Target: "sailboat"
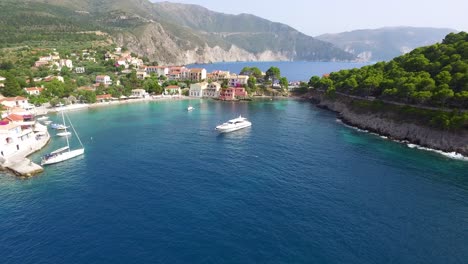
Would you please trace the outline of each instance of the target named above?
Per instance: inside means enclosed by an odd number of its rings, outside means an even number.
[[[68,116],[67,115],[67,119],[69,123],[69,124],[77,138],[80,144],[81,148],[76,149],[72,150],[70,148],[69,140],[68,136],[65,136],[67,144],[67,145],[52,152],[46,155],[42,158],[41,165],[48,165],[58,163],[84,154],[84,149],[83,145],[81,141]],[[65,124],[65,115],[63,109],[62,112],[62,117],[63,123],[65,127],[63,133],[68,133]]]

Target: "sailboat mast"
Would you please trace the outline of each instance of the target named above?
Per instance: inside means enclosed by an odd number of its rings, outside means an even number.
[[[65,133],[67,132],[66,125],[64,117],[64,109],[62,109],[62,116],[63,124],[65,128]],[[70,152],[69,144],[69,140],[67,135],[65,134],[66,141],[67,143],[68,151]]]
[[[67,114],[67,119],[71,127],[79,142],[82,148],[84,148],[84,147],[81,140],[80,139],[80,138],[73,125],[68,115]]]

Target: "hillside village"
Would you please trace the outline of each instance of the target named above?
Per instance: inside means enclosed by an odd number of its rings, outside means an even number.
[[[0,64],[0,101],[1,113],[0,130],[0,165],[5,168],[11,163],[17,164],[22,162],[11,162],[17,158],[23,158],[46,145],[50,137],[46,127],[37,122],[38,117],[57,106],[65,106],[69,107],[99,103],[128,101],[146,99],[146,100],[189,97],[194,98],[209,98],[228,101],[249,99],[255,95],[287,93],[288,84],[286,78],[281,78],[279,69],[274,67],[265,73],[256,68],[246,68],[239,74],[218,70],[209,73],[203,68],[190,68],[183,66],[160,66],[123,48],[115,47],[111,51],[102,48],[60,52],[56,50],[49,50],[22,48],[13,51],[13,54],[3,54]],[[16,60],[5,61],[9,57]]]

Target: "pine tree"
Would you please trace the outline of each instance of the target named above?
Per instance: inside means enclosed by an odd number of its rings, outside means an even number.
[[[7,97],[11,97],[21,95],[22,93],[21,87],[16,79],[12,74],[8,73],[5,76],[6,80],[5,81],[5,86],[2,92],[3,95]]]

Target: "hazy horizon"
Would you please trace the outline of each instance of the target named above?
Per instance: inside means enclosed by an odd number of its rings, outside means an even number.
[[[435,0],[417,1],[394,0],[390,2],[362,0],[358,0],[350,2],[344,2],[339,0],[319,1],[294,0],[284,1],[271,1],[269,6],[265,8],[265,3],[245,0],[237,0],[235,5],[228,5],[224,2],[212,0],[175,0],[171,2],[200,5],[214,11],[230,14],[248,13],[276,22],[284,23],[306,34],[313,36],[329,33],[339,33],[349,31],[365,29],[373,29],[385,27],[423,27],[446,28],[462,31],[468,31],[468,21],[465,17],[465,10],[468,10],[468,3],[460,0],[448,0],[441,4]],[[164,2],[161,0],[151,0],[155,2]]]

